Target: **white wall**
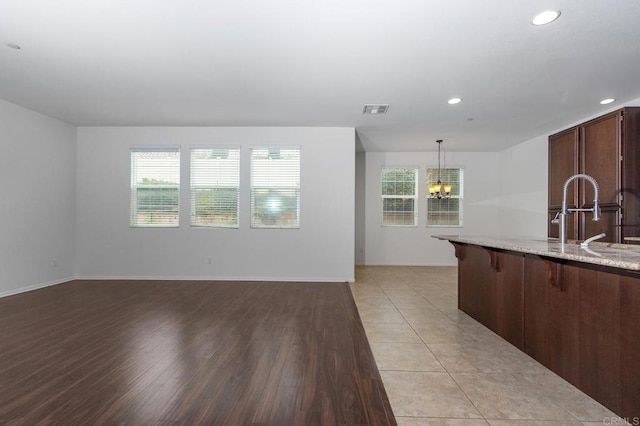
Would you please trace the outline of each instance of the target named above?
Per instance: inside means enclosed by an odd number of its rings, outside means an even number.
[[[355,265],[361,265],[365,264],[366,229],[366,156],[365,152],[356,152],[355,177],[355,210],[356,214],[355,221]]]
[[[74,240],[75,206],[75,128],[65,123],[47,117],[0,99],[0,140],[2,144],[2,155],[0,159],[0,180],[3,185],[3,204],[0,210],[0,297],[64,281],[74,276],[75,263]]]
[[[355,132],[353,128],[302,128],[108,127],[104,128],[82,127],[78,129],[77,210],[77,261],[79,277],[141,278],[352,281],[354,277]],[[189,182],[188,165],[190,145],[217,144],[241,146],[241,204],[240,229],[193,229],[189,227]],[[301,229],[250,229],[249,224],[249,149],[253,146],[301,146]],[[181,219],[179,228],[169,229],[129,228],[129,206],[130,146],[151,145],[181,144]],[[212,264],[207,263],[208,256],[213,258]]]
[[[499,233],[503,235],[546,237],[547,233],[548,149],[548,135],[544,135],[520,144],[499,153],[501,199],[499,213]]]
[[[431,238],[435,234],[446,235],[457,234],[480,235],[495,235],[498,231],[500,218],[498,214],[500,189],[499,174],[499,153],[447,153],[446,159],[447,167],[462,167],[464,171],[463,228],[426,228],[426,168],[436,168],[438,161],[436,152],[367,152],[366,157],[366,222],[365,263],[371,265],[457,265],[453,249],[449,243]],[[419,214],[417,227],[382,227],[380,172],[383,167],[419,167]]]

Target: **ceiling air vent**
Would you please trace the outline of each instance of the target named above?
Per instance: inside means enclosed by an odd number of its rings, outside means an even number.
[[[386,114],[389,108],[389,104],[367,104],[363,106],[362,114]]]

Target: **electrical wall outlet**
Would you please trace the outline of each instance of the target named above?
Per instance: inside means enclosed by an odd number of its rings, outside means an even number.
[[[212,264],[212,257],[208,256],[210,257],[207,257],[207,264]]]
[[[57,260],[55,259],[53,259],[50,264],[52,268],[53,266],[54,268],[58,266]]]

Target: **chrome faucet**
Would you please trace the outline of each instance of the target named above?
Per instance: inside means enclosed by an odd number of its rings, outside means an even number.
[[[560,213],[558,213],[554,219],[553,223],[559,223],[560,227],[559,233],[560,235],[560,243],[564,245],[567,241],[567,219],[568,215],[574,212],[585,211],[591,211],[593,214],[593,221],[597,221],[600,220],[601,214],[599,203],[599,188],[595,179],[589,175],[583,174],[577,174],[568,178],[564,185],[563,190],[562,209]],[[579,178],[581,178],[591,182],[594,188],[594,206],[590,209],[567,209],[567,193],[569,185],[572,181]]]

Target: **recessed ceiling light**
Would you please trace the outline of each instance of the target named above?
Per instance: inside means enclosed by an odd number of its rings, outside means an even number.
[[[17,44],[13,43],[6,43],[6,46],[12,49],[19,50],[22,48]]]
[[[532,24],[537,26],[544,25],[548,24],[556,20],[560,16],[561,12],[558,10],[546,10],[534,16],[532,20]]]
[[[362,114],[373,114],[371,115],[380,114],[386,114],[389,108],[389,104],[367,104],[363,106]]]
[[[463,100],[460,98],[452,98],[448,100],[448,104],[452,104],[451,105],[460,103]]]
[[[605,105],[609,104],[614,102],[616,100],[613,98],[607,98],[609,99],[604,99],[600,101],[600,104]]]

